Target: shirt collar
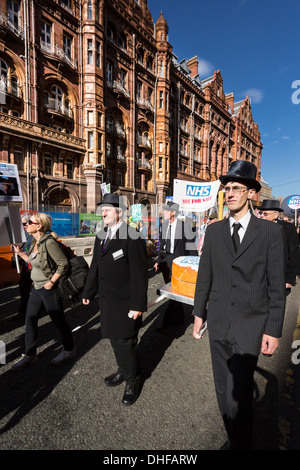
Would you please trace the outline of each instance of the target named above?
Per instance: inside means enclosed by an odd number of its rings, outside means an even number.
[[[113,238],[115,234],[122,224],[123,221],[121,221],[112,227],[110,227],[111,234],[111,238]],[[108,233],[109,228],[108,226],[107,231]]]
[[[237,222],[240,223],[243,229],[246,230],[251,217],[251,214],[249,210],[247,213],[247,214],[237,221],[231,216],[229,218],[230,225],[230,229],[232,228],[233,224]]]

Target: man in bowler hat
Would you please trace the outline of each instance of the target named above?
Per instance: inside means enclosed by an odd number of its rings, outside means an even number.
[[[285,269],[284,236],[282,227],[258,218],[249,212],[249,201],[260,189],[260,184],[256,179],[256,166],[250,162],[238,160],[232,163],[227,174],[219,178],[224,187],[225,198],[230,214],[228,218],[208,226],[200,261],[196,286],[194,308],[194,325],[193,336],[198,340],[204,319],[207,318],[212,362],[216,393],[219,407],[228,437],[222,449],[250,450],[252,446],[253,415],[252,411],[253,389],[253,377],[259,354],[272,355],[276,349],[281,335],[285,308]]]
[[[160,243],[160,249],[157,260],[153,267],[155,271],[161,270],[165,283],[170,283],[172,274],[172,264],[174,259],[180,256],[191,255],[197,256],[196,246],[194,242],[195,236],[191,226],[189,226],[177,218],[179,211],[179,205],[169,200],[163,207],[163,219]],[[163,323],[161,327],[156,330],[162,333],[166,333],[171,326],[184,322],[184,312],[182,303],[174,300],[168,300],[167,307],[163,319]]]
[[[277,223],[283,227],[285,237],[286,259],[286,296],[290,293],[292,287],[296,285],[296,280],[300,265],[299,242],[297,231],[296,227],[291,223],[279,219],[279,214],[284,211],[280,206],[280,201],[264,199],[260,208],[260,216],[266,220]]]
[[[87,279],[82,296],[84,306],[88,305],[98,291],[99,292],[102,338],[109,338],[113,349],[118,367],[116,372],[105,378],[105,383],[111,387],[126,382],[125,390],[122,401],[123,405],[131,405],[138,399],[140,384],[140,371],[137,350],[138,332],[142,322],[142,314],[147,308],[147,298],[148,276],[146,245],[139,232],[125,223],[123,219],[123,213],[126,209],[122,202],[122,197],[108,193],[104,197],[101,207],[102,216],[105,226],[96,236],[93,256]]]

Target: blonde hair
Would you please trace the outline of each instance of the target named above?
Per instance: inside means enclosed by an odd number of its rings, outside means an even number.
[[[38,213],[31,214],[36,218],[36,221],[41,225],[43,230],[40,230],[46,233],[49,232],[52,237],[56,239],[58,238],[58,236],[55,232],[51,231],[52,219],[48,214],[38,212]]]

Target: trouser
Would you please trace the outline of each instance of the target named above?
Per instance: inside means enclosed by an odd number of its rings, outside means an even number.
[[[25,315],[30,294],[31,284],[32,286],[32,281],[30,276],[30,272],[27,266],[23,265],[20,277],[19,283],[19,287],[20,295],[21,299],[19,309],[19,313]]]
[[[139,377],[140,373],[139,362],[138,357],[137,346],[138,340],[136,336],[131,338],[111,338],[110,340],[115,356],[118,367],[118,371],[126,381],[127,384],[133,385]]]
[[[171,299],[167,302],[167,306],[164,313],[163,322],[162,328],[167,328],[173,325],[183,323],[184,321],[184,311],[183,304],[177,301]],[[165,284],[171,282],[172,262],[174,258],[173,254],[168,253],[164,261],[162,262],[160,267],[162,272]]]
[[[27,307],[25,325],[25,353],[30,356],[36,354],[38,334],[38,320],[43,306],[61,335],[64,349],[70,352],[74,347],[74,343],[71,329],[65,317],[61,299],[55,287],[49,290],[45,289],[44,287],[38,290],[33,287],[28,303]]]
[[[232,449],[250,450],[252,445],[253,417],[253,412],[252,408],[253,396],[254,373],[257,363],[258,357],[254,355],[244,353],[233,340],[226,339],[222,340],[215,339],[210,336],[210,342],[212,362],[216,393],[219,407]]]

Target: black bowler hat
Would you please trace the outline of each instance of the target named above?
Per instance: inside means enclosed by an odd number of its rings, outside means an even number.
[[[165,205],[162,206],[163,210],[172,211],[176,212],[177,214],[179,211],[179,205],[176,203],[172,201],[168,201]]]
[[[261,187],[260,183],[256,180],[257,168],[253,163],[246,161],[240,160],[236,160],[231,164],[229,169],[227,175],[220,176],[220,180],[223,185],[230,181],[237,181],[242,183],[246,185],[247,187],[255,189],[256,193],[260,191]]]
[[[281,203],[277,200],[270,200],[266,199],[264,200],[263,200],[262,204],[259,208],[259,210],[266,210],[283,212],[283,209],[281,209],[280,204]]]
[[[123,197],[116,194],[109,193],[105,193],[102,202],[99,203],[98,206],[109,205],[122,209],[123,211],[127,210],[127,208],[124,203],[123,201]]]

